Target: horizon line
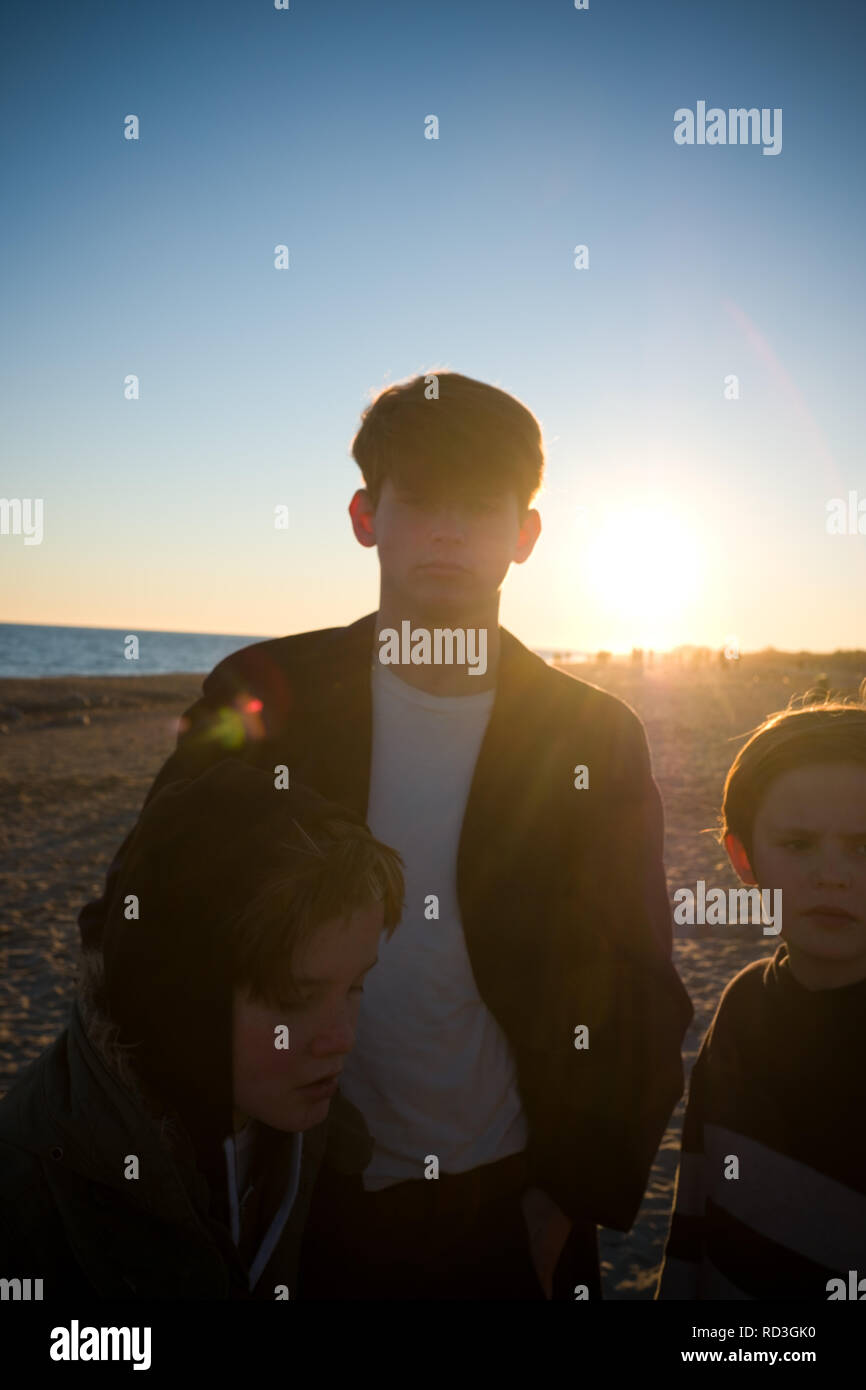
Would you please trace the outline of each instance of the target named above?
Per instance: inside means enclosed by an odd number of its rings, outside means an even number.
[[[618,648],[586,648],[555,644],[525,644],[535,653],[548,652],[564,657],[572,655],[593,658],[603,651],[613,657],[630,656],[636,651],[651,652],[661,655],[687,650],[723,651],[726,644],[683,642],[667,648],[632,647]],[[808,648],[789,649],[767,646],[762,648],[741,650],[737,659],[747,656],[770,655],[791,656],[808,655],[812,657],[866,654],[866,649],[857,646],[837,648],[832,651],[814,651]],[[182,629],[154,629],[139,627],[136,632],[153,634],[204,637],[244,637],[267,641],[300,634],[292,633],[230,633],[226,632]],[[123,632],[129,629],[94,624],[44,623],[25,622],[0,619],[0,627],[39,627],[86,631]],[[312,632],[318,629],[303,629]]]

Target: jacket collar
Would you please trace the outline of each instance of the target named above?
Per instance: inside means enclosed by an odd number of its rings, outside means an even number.
[[[371,672],[375,656],[376,612],[371,612],[345,628],[332,630],[328,640],[317,649],[307,688],[307,713],[318,734],[315,751],[308,746],[303,768],[321,794],[344,802],[364,817],[367,811],[372,751],[372,705]],[[546,663],[500,625],[500,651],[493,707],[478,760],[467,814],[506,751],[511,760],[529,751],[537,739],[538,715],[545,703],[537,697],[552,673]]]

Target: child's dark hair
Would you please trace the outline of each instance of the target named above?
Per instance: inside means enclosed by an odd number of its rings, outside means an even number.
[[[360,468],[374,507],[378,505],[386,478],[399,486],[420,487],[443,494],[515,492],[523,516],[542,483],[544,455],[540,425],[529,409],[512,396],[495,387],[454,372],[433,370],[382,390],[364,411],[351,451]],[[435,376],[439,395],[432,395],[427,383]]]
[[[866,684],[865,680],[856,699],[834,699],[829,696],[817,702],[797,707],[794,700],[789,708],[770,715],[741,748],[728,773],[724,788],[719,839],[731,833],[741,841],[751,862],[754,822],[760,806],[772,782],[792,768],[828,762],[854,762],[866,766]]]
[[[374,837],[360,813],[325,798],[302,783],[277,790],[272,771],[226,756],[198,775],[169,783],[145,805],[123,860],[107,911],[103,938],[108,1012],[134,1039],[150,1031],[150,1018],[142,1015],[139,980],[157,982],[161,996],[182,1000],[188,979],[199,973],[203,956],[208,960],[209,987],[219,993],[221,981],[270,1001],[291,991],[296,954],[320,924],[383,903],[383,928],[390,936],[401,917],[404,889],[400,854]],[[128,894],[142,895],[150,929],[142,931],[126,918]]]
[[[294,989],[293,970],[300,949],[306,945],[318,926],[329,920],[348,917],[353,912],[382,902],[384,931],[390,938],[401,917],[405,887],[399,853],[375,838],[365,825],[335,816],[309,823],[309,830],[297,823],[297,838],[280,846],[283,851],[279,868],[271,871],[258,892],[249,900],[233,929],[234,982],[258,999],[278,1005]]]

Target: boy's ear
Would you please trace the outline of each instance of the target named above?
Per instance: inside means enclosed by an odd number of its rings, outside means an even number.
[[[521,527],[514,555],[514,562],[520,564],[530,557],[541,531],[541,519],[538,511],[533,508],[528,509],[521,523]]]
[[[368,548],[374,547],[376,543],[374,523],[374,515],[375,509],[371,499],[366,489],[361,488],[354,493],[348,508],[355,536],[359,543]]]
[[[724,843],[730,862],[741,881],[748,884],[756,884],[757,880],[752,869],[747,853],[740,839],[731,832],[724,837]]]

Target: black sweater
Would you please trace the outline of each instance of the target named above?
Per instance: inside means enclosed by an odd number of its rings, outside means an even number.
[[[828,1299],[827,1280],[866,1275],[866,980],[844,987],[810,991],[792,975],[784,942],[773,958],[757,961],[739,973],[727,986],[698,1055],[690,1082],[673,1216],[658,1295],[662,1299]]]

